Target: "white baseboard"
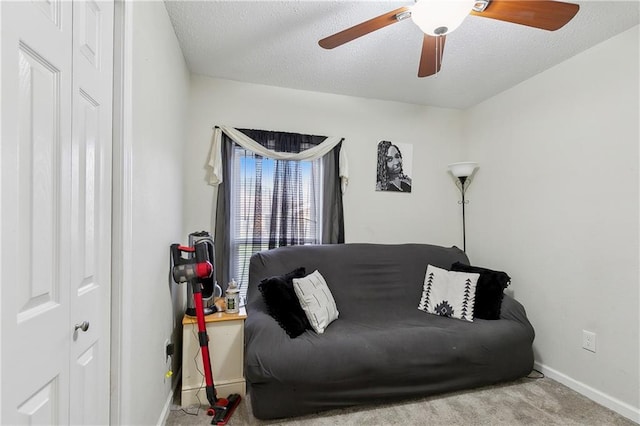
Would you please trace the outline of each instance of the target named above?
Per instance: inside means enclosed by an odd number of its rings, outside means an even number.
[[[158,426],[162,426],[166,425],[166,422],[170,413],[171,407],[177,387],[180,382],[179,378],[181,375],[181,367],[175,376],[174,383],[173,381],[172,389],[168,396],[162,411],[161,411],[157,425]]]
[[[544,365],[536,361],[533,367],[538,370],[548,377],[570,388],[592,400],[639,424],[640,424],[640,409],[604,393],[570,377],[565,374]]]
[[[160,414],[159,419],[157,426],[163,426],[165,425],[169,415],[172,402],[174,394],[173,389],[169,394],[162,411]]]

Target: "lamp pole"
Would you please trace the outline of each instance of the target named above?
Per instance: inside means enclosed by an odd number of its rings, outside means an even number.
[[[463,245],[463,251],[466,252],[466,232],[465,209],[466,200],[465,199],[465,192],[467,187],[471,181],[467,179],[471,177],[478,166],[478,164],[474,162],[460,162],[454,163],[448,165],[449,172],[456,178],[455,183],[459,188],[461,192],[462,213]]]
[[[463,251],[466,252],[466,232],[465,209],[465,183],[467,179],[467,176],[461,176],[458,178],[460,182],[460,186],[462,201],[461,199],[462,209],[462,219],[463,225],[462,223],[463,237]]]

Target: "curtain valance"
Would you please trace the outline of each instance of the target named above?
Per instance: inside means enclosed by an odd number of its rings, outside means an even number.
[[[222,181],[222,134],[223,132],[236,143],[246,149],[254,152],[264,157],[279,160],[291,160],[295,161],[302,160],[314,160],[322,157],[333,149],[343,139],[338,137],[328,137],[321,143],[311,148],[298,153],[278,152],[266,148],[240,131],[232,127],[224,126],[215,126],[214,131],[212,145],[209,159],[207,165],[209,169],[209,184],[213,186],[219,185]],[[341,181],[341,189],[344,194],[348,181],[348,164],[346,154],[341,146],[339,157],[339,174]]]

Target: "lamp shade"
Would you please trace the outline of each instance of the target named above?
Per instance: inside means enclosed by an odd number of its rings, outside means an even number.
[[[474,162],[459,162],[453,163],[448,165],[448,168],[454,176],[458,178],[463,177],[467,177],[471,175],[478,166],[478,163]]]
[[[432,36],[446,35],[456,29],[469,14],[474,5],[475,0],[418,0],[416,4],[411,9],[411,17],[415,24],[425,33]]]

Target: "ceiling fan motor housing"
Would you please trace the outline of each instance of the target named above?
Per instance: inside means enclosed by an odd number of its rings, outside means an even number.
[[[444,26],[440,26],[442,27],[439,27],[434,30],[434,34],[437,35],[443,35],[447,33],[448,31],[448,27]]]

